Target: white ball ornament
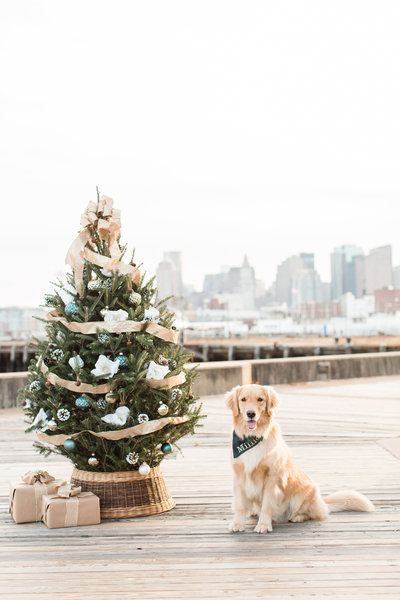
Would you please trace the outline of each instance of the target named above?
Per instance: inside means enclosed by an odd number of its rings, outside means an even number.
[[[57,423],[56,421],[52,419],[53,420],[49,420],[47,424],[49,430],[51,431],[55,431],[57,428]]]
[[[141,425],[142,424],[149,421],[149,416],[147,414],[143,413],[138,415],[138,421]]]
[[[146,463],[142,463],[139,467],[139,473],[143,476],[145,476],[149,474],[151,469],[149,465]]]
[[[168,413],[169,407],[165,404],[160,404],[160,406],[158,408],[158,414],[162,416],[164,416]]]

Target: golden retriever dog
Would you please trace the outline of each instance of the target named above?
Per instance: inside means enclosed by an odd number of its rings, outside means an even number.
[[[257,384],[251,384],[236,387],[226,394],[226,404],[232,412],[234,428],[232,446],[232,461],[234,473],[234,517],[230,527],[231,532],[244,531],[247,514],[258,515],[258,522],[254,531],[258,533],[272,532],[272,522],[302,522],[310,519],[321,520],[326,518],[329,513],[346,510],[373,511],[375,506],[363,495],[354,491],[341,491],[322,498],[318,487],[307,474],[296,465],[286,444],[274,416],[279,400],[277,394],[271,387]]]

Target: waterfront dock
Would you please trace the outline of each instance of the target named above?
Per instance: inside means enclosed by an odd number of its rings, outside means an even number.
[[[15,525],[8,514],[8,481],[33,468],[42,467],[58,477],[69,478],[72,465],[61,456],[44,459],[32,449],[32,436],[25,435],[22,413],[17,407],[0,411],[0,452],[2,467],[0,474],[0,583],[3,595],[8,600],[50,600],[189,599],[322,598],[399,599],[400,592],[400,441],[400,376],[276,386],[282,399],[278,417],[287,441],[300,465],[318,482],[324,495],[342,488],[353,488],[365,493],[376,505],[375,513],[348,512],[332,514],[327,521],[276,525],[272,534],[253,534],[254,520],[249,522],[245,533],[232,534],[227,531],[231,516],[231,489],[232,479],[229,455],[231,416],[225,407],[222,396],[204,397],[205,424],[196,435],[182,441],[183,457],[164,461],[163,468],[168,487],[177,502],[176,509],[158,516],[105,521],[99,526],[49,530],[41,523]]]

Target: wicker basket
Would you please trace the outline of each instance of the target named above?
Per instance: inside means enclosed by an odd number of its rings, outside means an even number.
[[[173,509],[175,504],[167,489],[160,467],[154,467],[146,477],[141,475],[136,471],[112,472],[95,472],[79,470],[74,468],[71,478],[71,483],[81,486],[82,491],[91,491],[100,498],[100,510],[102,519],[113,518],[124,518],[151,515],[164,512]]]

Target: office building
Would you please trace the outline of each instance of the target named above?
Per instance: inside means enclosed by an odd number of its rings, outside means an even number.
[[[332,299],[335,300],[339,298],[349,291],[356,296],[356,257],[363,255],[363,250],[357,246],[351,245],[342,245],[342,246],[335,248],[331,254],[331,283]]]

